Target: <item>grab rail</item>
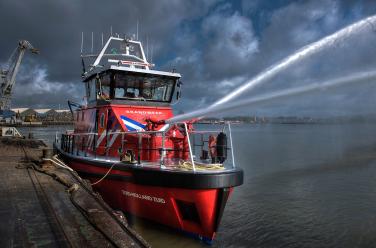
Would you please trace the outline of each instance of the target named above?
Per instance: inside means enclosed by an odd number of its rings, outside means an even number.
[[[131,135],[133,134],[138,136],[138,140],[136,144],[137,150],[137,160],[138,164],[141,164],[141,155],[142,151],[159,150],[160,154],[159,164],[161,168],[165,168],[165,159],[167,156],[167,152],[175,152],[180,150],[166,149],[166,145],[165,141],[167,136],[166,133],[170,130],[165,130],[163,131],[127,131],[105,132],[105,134],[101,134],[92,132],[84,133],[73,133],[63,134],[60,145],[62,150],[72,154],[84,153],[85,156],[90,156],[90,149],[93,153],[93,156],[108,157],[111,149],[118,149],[123,155],[120,155],[120,160],[125,153],[127,135]],[[188,151],[182,147],[180,151],[184,152],[189,152],[189,159],[192,165],[192,170],[196,172],[195,151],[194,147],[200,147],[199,152],[203,152],[205,146],[204,143],[209,142],[203,138],[205,134],[224,132],[226,127],[225,125],[222,131],[215,130],[195,131],[189,131],[187,123],[179,123],[184,125],[184,132],[187,138],[188,146]],[[143,147],[144,141],[143,136],[152,134],[161,136],[161,147],[157,148],[147,148]],[[231,160],[232,168],[235,168],[235,162],[233,144],[232,132],[230,123],[226,123],[228,132],[229,134],[228,139],[230,146],[225,149],[231,150]],[[110,143],[111,138],[108,137],[111,135],[121,135],[120,147],[113,147]],[[194,136],[191,140],[191,136],[196,134],[201,136],[201,143],[196,145]],[[106,144],[103,146],[99,146],[98,142],[99,136],[101,136],[106,135],[100,140],[107,140]],[[97,155],[97,149],[100,147],[104,150],[104,155]],[[75,147],[75,141],[81,142],[80,147]],[[60,143],[56,137],[56,143]],[[91,143],[86,141],[91,140]],[[150,143],[150,140],[145,141]]]

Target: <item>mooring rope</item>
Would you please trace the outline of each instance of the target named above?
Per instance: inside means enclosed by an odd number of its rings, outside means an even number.
[[[44,161],[50,161],[54,163],[56,165],[63,168],[68,170],[73,171],[73,169],[66,165],[62,162],[56,158],[54,158],[58,161],[56,161],[53,159],[43,158]]]
[[[116,164],[118,164],[118,162],[115,163],[114,162],[107,172],[102,178],[95,182],[91,184],[92,186],[98,184],[99,183],[107,177],[107,176]]]
[[[53,159],[44,159],[42,160],[49,161],[50,161],[57,165],[61,167],[69,170],[73,172],[74,170],[68,166],[63,162],[56,157],[59,155],[55,155],[54,157],[53,155]],[[93,183],[91,183],[92,186],[97,184],[104,180],[108,175],[115,165],[119,163],[117,162],[115,163],[113,163],[109,169],[102,178],[101,178],[97,181]]]

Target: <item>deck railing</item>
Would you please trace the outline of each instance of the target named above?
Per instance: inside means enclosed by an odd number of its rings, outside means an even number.
[[[192,166],[192,170],[196,171],[196,162],[205,163],[210,164],[208,154],[205,148],[210,149],[209,144],[209,135],[219,134],[221,132],[225,132],[227,128],[229,146],[224,147],[226,150],[230,150],[231,158],[231,167],[235,169],[235,162],[230,122],[228,123],[220,130],[209,130],[189,131],[186,123],[179,123],[183,125],[185,134],[188,142],[188,151],[183,148],[178,150],[165,147],[168,130],[162,131],[137,131],[105,132],[105,134],[91,133],[74,133],[68,130],[66,134],[63,133],[60,140],[56,134],[55,143],[58,144],[63,151],[70,154],[84,156],[94,156],[94,158],[109,158],[111,150],[117,149],[121,149],[121,154],[125,154],[127,142],[126,140],[130,135],[137,137],[136,145],[133,145],[132,148],[137,148],[137,163],[147,162],[147,160],[141,160],[141,154],[145,151],[158,150],[160,155],[159,164],[160,168],[165,168],[167,156],[169,152],[189,153],[189,160]],[[151,148],[150,141],[152,135],[161,137],[161,147]],[[114,137],[115,134],[117,140],[120,136],[120,147],[113,147],[109,140]],[[99,146],[97,141],[101,138],[100,142],[106,139],[105,146]],[[97,152],[99,148],[105,151],[104,154],[98,154]],[[119,160],[121,160],[122,156],[119,156]],[[147,141],[143,139],[147,137]]]

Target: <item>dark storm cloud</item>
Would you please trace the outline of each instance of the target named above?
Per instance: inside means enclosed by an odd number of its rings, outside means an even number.
[[[300,48],[325,36],[333,33],[349,24],[376,13],[376,4],[370,1],[361,3],[346,1],[300,1],[292,2],[273,8],[262,9],[257,5],[263,5],[264,1],[259,1],[250,5],[245,4],[248,9],[242,11],[239,19],[245,20],[248,27],[242,31],[243,37],[250,37],[247,44],[255,44],[254,49],[251,53],[247,54],[248,50],[236,43],[226,43],[231,36],[226,31],[226,24],[239,15],[238,11],[225,4],[205,17],[202,23],[201,30],[207,31],[206,24],[216,15],[220,16],[213,28],[221,31],[217,34],[209,31],[205,40],[210,41],[189,60],[179,59],[178,68],[194,67],[196,72],[201,71],[191,80],[197,83],[187,87],[190,94],[197,99],[198,94],[202,95],[200,103],[204,107],[273,64]],[[273,91],[307,83],[324,81],[328,79],[358,71],[362,71],[376,68],[376,47],[372,45],[376,42],[375,32],[370,27],[367,31],[338,43],[290,68],[251,92],[245,94],[240,97],[249,97],[256,94]],[[375,112],[371,99],[375,99],[376,95],[375,87],[364,86],[360,88],[336,92],[298,99],[279,104],[277,108],[263,108],[262,113],[271,114],[307,113],[309,108],[312,115],[323,113],[338,113]],[[249,13],[255,13],[255,9],[260,11],[267,20],[263,20],[263,29],[256,32],[255,27],[260,26],[259,20]],[[236,56],[236,51],[226,55],[226,51],[232,51],[232,44],[238,52],[246,55],[243,60]],[[232,24],[231,32],[238,30],[241,24]],[[256,111],[252,108],[238,111],[243,114]],[[218,50],[214,47],[222,47],[223,51]],[[358,94],[352,93],[359,90]]]
[[[368,11],[361,11],[352,5],[345,5],[340,1],[308,1],[302,2],[292,3],[273,12],[270,19],[270,23],[264,31],[260,43],[260,49],[262,53],[257,59],[262,69],[287,56],[298,49],[327,35],[331,34],[344,27],[352,23],[368,16],[376,13],[371,11],[375,4],[370,3],[367,7]],[[376,48],[372,45],[376,40],[376,34],[373,27],[369,27],[366,31],[358,35],[354,35],[344,41],[339,41],[333,46],[308,58],[277,76],[272,81],[263,85],[260,90],[268,91],[272,90],[281,89],[305,83],[322,81],[339,76],[350,74],[352,72],[368,70],[376,68],[376,60],[372,59],[376,56]],[[336,103],[335,96],[322,99],[329,106]],[[362,99],[349,96],[352,99]],[[373,90],[369,93],[375,93]]]
[[[23,106],[28,104],[48,107],[63,104],[70,98],[80,101],[82,97],[80,78],[81,68],[79,56],[82,30],[85,35],[85,52],[90,52],[91,44],[91,32],[94,32],[94,51],[101,47],[101,33],[108,37],[111,25],[114,33],[131,35],[136,33],[136,24],[139,20],[139,37],[145,45],[148,38],[149,48],[153,45],[153,60],[157,65],[157,69],[170,70],[175,67],[183,76],[183,100],[175,107],[186,110],[211,103],[255,75],[301,47],[317,40],[351,23],[376,13],[376,3],[372,1],[217,1],[198,0],[194,1],[163,0],[159,1],[106,1],[96,2],[85,0],[73,1],[57,0],[53,1],[37,0],[24,1],[18,0],[0,0],[0,20],[2,27],[0,62],[5,62],[19,39],[27,39],[42,51],[37,57],[27,54],[17,81],[14,105]],[[246,96],[327,79],[350,72],[376,68],[376,58],[375,36],[373,32],[349,39],[349,40],[310,58],[282,73]],[[365,100],[375,97],[375,89],[369,86],[371,90],[363,89],[351,90],[328,94],[318,101],[316,97],[301,99],[281,104],[278,108],[269,107],[259,111],[268,114],[295,112],[316,114],[324,108],[336,113],[344,110],[371,109],[371,101]],[[346,98],[346,104],[337,105]],[[350,93],[356,90],[357,94]]]
[[[40,55],[32,57],[28,53],[25,58],[25,62],[22,66],[20,73],[30,77],[19,77],[16,87],[16,91],[20,90],[18,85],[30,85],[37,82],[29,82],[35,80],[40,80],[40,78],[32,78],[33,73],[28,72],[44,68],[43,80],[44,84],[62,84],[66,83],[67,87],[75,87],[77,91],[80,87],[81,62],[79,58],[81,41],[81,33],[83,30],[85,37],[84,52],[91,52],[91,32],[94,32],[94,50],[98,51],[101,44],[101,32],[108,38],[111,25],[114,34],[131,35],[136,33],[136,23],[139,22],[139,38],[144,41],[148,38],[153,47],[154,57],[158,57],[161,53],[165,53],[169,50],[168,41],[174,38],[176,28],[183,20],[192,20],[206,14],[215,1],[173,1],[169,0],[155,1],[140,0],[136,1],[115,1],[115,0],[96,2],[86,0],[72,1],[58,0],[54,1],[36,0],[27,1],[17,0],[0,0],[0,23],[2,23],[2,36],[0,40],[1,53],[0,60],[4,63],[8,58],[20,39],[27,39],[36,47],[40,49]],[[47,104],[56,99],[53,94],[49,101],[38,102],[38,98],[32,99],[28,102],[20,98],[23,92],[19,91],[14,101],[16,105],[19,98],[20,103],[39,104]],[[59,88],[59,93],[68,98],[69,89]],[[35,90],[30,86],[30,90]]]
[[[3,36],[0,44],[3,52],[0,57],[1,61],[7,58],[5,51],[11,51],[15,45],[15,41],[22,38],[30,40],[36,47],[40,48],[41,53],[38,59],[40,63],[48,65],[49,69],[49,76],[56,80],[63,81],[70,81],[80,74],[80,62],[78,58],[80,50],[81,38],[81,32],[85,32],[85,48],[88,53],[91,48],[91,32],[95,33],[95,51],[100,48],[102,31],[108,38],[111,25],[114,33],[130,35],[136,33],[136,24],[139,19],[140,38],[145,40],[147,35],[156,42],[156,48],[161,47],[164,42],[173,37],[175,28],[181,21],[203,15],[211,5],[213,1],[196,1],[192,2],[182,1],[115,1],[115,0],[96,2],[86,0],[72,1],[58,0],[54,1],[36,0],[27,1],[17,0],[13,1],[1,0],[0,5],[0,20],[3,25]],[[154,51],[158,54],[159,50]]]

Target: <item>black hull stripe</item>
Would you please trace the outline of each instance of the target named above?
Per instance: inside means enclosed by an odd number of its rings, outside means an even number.
[[[182,172],[159,170],[143,167],[138,167],[131,165],[123,164],[125,165],[115,165],[113,169],[115,170],[126,171],[132,173],[132,176],[117,175],[111,174],[108,175],[108,179],[132,182],[137,184],[162,187],[194,189],[209,189],[235,187],[243,184],[243,172],[241,169],[237,169],[229,171],[225,171],[220,173],[204,173]],[[57,148],[58,152],[62,155],[65,161],[69,164],[69,162],[77,162],[85,164],[88,166],[92,166],[105,168],[109,168],[113,165],[111,162],[103,161],[95,161],[70,155],[62,152]],[[105,174],[91,174],[91,176],[101,177]],[[81,174],[89,176],[87,172],[80,171]]]

